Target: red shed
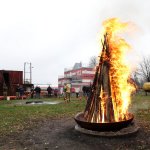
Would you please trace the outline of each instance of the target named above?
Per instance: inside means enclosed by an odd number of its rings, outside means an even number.
[[[0,96],[3,96],[3,86],[5,83],[8,89],[8,95],[11,96],[15,96],[16,94],[16,87],[18,84],[21,85],[23,84],[23,71],[18,71],[4,70],[0,70]]]

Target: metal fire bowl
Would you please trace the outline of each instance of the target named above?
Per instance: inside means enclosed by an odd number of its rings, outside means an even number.
[[[133,120],[134,116],[133,114],[129,113],[129,119],[127,120],[122,121],[118,122],[104,123],[94,123],[88,122],[84,119],[83,115],[85,114],[82,112],[81,112],[77,114],[74,119],[75,119],[75,120],[80,127],[83,128],[90,130],[97,131],[116,131],[121,130],[121,129],[126,127],[131,124],[132,120]]]

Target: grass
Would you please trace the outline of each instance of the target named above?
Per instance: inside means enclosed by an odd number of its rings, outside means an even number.
[[[72,117],[78,112],[83,111],[83,109],[85,105],[85,101],[72,100],[70,103],[65,104],[62,99],[58,100],[63,103],[61,103],[56,105],[33,105],[35,106],[27,105],[22,105],[19,103],[23,102],[21,103],[25,102],[21,100],[5,101],[0,101],[0,119],[1,117],[0,126],[0,134],[6,134],[12,132],[16,132],[25,128],[27,128],[33,125],[37,120],[41,120],[46,118],[50,118],[63,117],[68,116],[66,117],[72,116]],[[53,101],[57,99],[55,99],[41,99],[45,101]]]
[[[150,121],[150,114],[149,116],[150,112],[150,95],[148,96],[141,95],[137,95],[133,97],[132,104],[132,112],[135,114],[136,118],[140,120],[141,121]]]
[[[1,117],[0,126],[0,135],[4,135],[9,134],[12,132],[18,132],[26,128],[29,128],[35,125],[37,121],[43,120],[47,118],[71,117],[73,117],[75,114],[84,110],[86,101],[84,100],[80,101],[78,100],[72,99],[70,103],[65,104],[63,100],[64,99],[59,99],[60,103],[61,101],[62,103],[54,105],[36,105],[32,106],[28,105],[29,106],[25,105],[22,104],[26,101],[24,100],[20,100],[4,101],[0,101],[0,119]],[[150,121],[150,114],[149,116],[150,110],[150,96],[135,95],[137,96],[133,96],[132,101],[131,110],[135,115],[137,119],[141,120]],[[43,99],[41,100],[48,101],[54,101],[57,99],[52,98],[50,99]]]

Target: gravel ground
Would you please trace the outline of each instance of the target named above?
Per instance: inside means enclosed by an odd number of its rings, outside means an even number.
[[[50,119],[42,121],[40,121],[36,123],[36,127],[24,130],[21,132],[5,136],[6,137],[0,137],[0,149],[3,150],[54,150],[58,149],[59,150],[109,150],[139,150],[143,149],[146,150],[150,149],[150,123],[148,122],[138,122],[139,127],[140,125],[140,130],[136,134],[128,136],[122,137],[103,137],[88,135],[79,132],[74,129],[75,124],[76,124],[73,118],[62,118],[60,119]]]

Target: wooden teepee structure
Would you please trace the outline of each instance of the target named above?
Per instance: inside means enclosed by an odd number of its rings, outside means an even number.
[[[111,89],[112,87],[110,81],[110,69],[111,65],[110,60],[111,57],[109,44],[107,32],[104,36],[104,41],[102,41],[102,46],[103,46],[101,55],[100,57],[98,66],[96,68],[95,76],[91,89],[90,95],[87,101],[86,107],[84,111],[84,118],[89,122],[97,122],[95,123],[103,122],[104,119],[106,123],[107,122],[113,122],[114,120],[114,113],[111,95]]]

